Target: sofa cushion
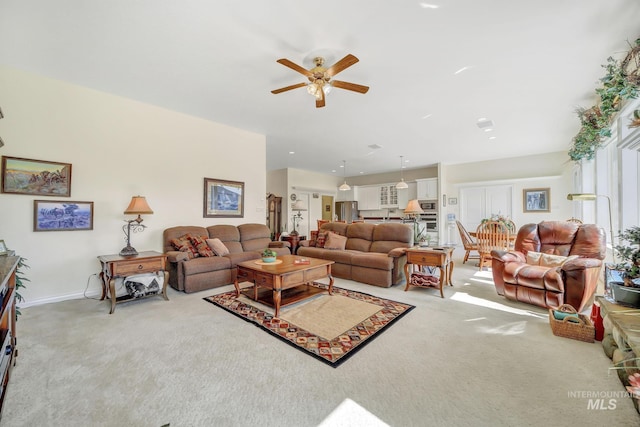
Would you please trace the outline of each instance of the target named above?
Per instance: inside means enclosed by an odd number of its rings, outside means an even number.
[[[265,224],[251,223],[238,225],[238,229],[241,243],[244,251],[257,251],[261,252],[265,249],[268,248],[271,242],[271,233],[269,228]]]
[[[351,259],[352,265],[357,266],[379,269],[386,270],[393,270],[393,259],[385,254],[379,253],[354,253]]]
[[[411,246],[413,243],[413,227],[409,224],[389,223],[375,225],[373,236],[373,241],[371,245],[370,252],[388,253],[393,249],[400,247],[406,248]]]
[[[198,251],[194,248],[189,239],[190,235],[188,234],[183,236],[176,238],[170,240],[171,245],[178,251],[187,253],[189,259],[197,258],[199,256]]]
[[[188,234],[195,236],[204,236],[208,235],[206,228],[198,226],[176,226],[165,229],[163,233],[163,251],[166,252],[177,250],[172,244],[171,240],[175,238],[179,238]]]
[[[373,231],[376,226],[375,224],[357,223],[348,227],[347,232],[348,242],[347,240],[346,249],[362,251],[363,252],[369,252],[373,238]]]
[[[215,254],[216,255],[221,257],[226,255],[229,254],[229,251],[225,244],[218,238],[213,238],[211,239],[206,239],[206,243]]]
[[[240,253],[244,251],[240,238],[240,233],[236,225],[220,224],[207,227],[206,229],[210,238],[219,238],[225,245],[228,249],[230,253]]]
[[[231,253],[226,255],[225,258],[229,259],[231,264],[231,268],[236,268],[237,264],[241,262],[252,260],[256,260],[261,258],[261,253],[251,251],[249,252]]]
[[[347,228],[351,225],[346,223],[340,222],[327,222],[329,223],[322,224],[322,225],[319,231],[331,231],[336,233],[340,235],[346,236],[347,234]]]
[[[579,257],[577,255],[567,256],[569,257],[563,256],[537,252],[532,251],[528,251],[526,256],[527,264],[532,265],[539,265],[545,267],[562,267],[565,263]]]
[[[210,257],[215,255],[209,246],[208,246],[206,241],[207,237],[205,236],[193,236],[189,235],[189,240],[192,245],[196,250],[201,257]]]
[[[335,233],[329,233],[326,241],[324,245],[324,249],[340,250],[344,250],[347,242],[347,237],[339,235]]]
[[[333,261],[337,263],[346,264],[351,265],[352,255],[357,252],[345,250],[333,250],[321,248],[313,247],[299,247],[297,254],[301,256],[315,257],[316,258]]]
[[[183,263],[184,272],[186,276],[190,275],[227,269],[231,268],[231,264],[230,260],[224,257],[200,257]]]

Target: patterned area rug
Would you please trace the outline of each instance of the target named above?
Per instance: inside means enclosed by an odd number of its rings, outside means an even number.
[[[273,317],[273,309],[242,295],[237,299],[234,291],[203,298],[207,301],[255,325],[292,346],[333,367],[337,367],[415,307],[411,305],[333,286],[333,295],[324,292],[311,298],[286,307],[281,307],[280,318]],[[312,285],[326,290],[329,286],[319,282]]]

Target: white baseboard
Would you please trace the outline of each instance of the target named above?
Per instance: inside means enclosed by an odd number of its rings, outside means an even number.
[[[34,300],[24,301],[16,304],[19,308],[24,308],[46,304],[59,302],[76,299],[91,298],[101,298],[101,291],[86,293],[77,293],[55,296],[56,297],[43,298]]]

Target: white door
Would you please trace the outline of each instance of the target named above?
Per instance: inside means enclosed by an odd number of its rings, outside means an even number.
[[[464,226],[469,231],[475,231],[483,219],[491,217],[491,215],[501,215],[512,218],[512,201],[513,187],[510,185],[496,185],[494,186],[471,187],[461,188],[460,193],[460,220]]]

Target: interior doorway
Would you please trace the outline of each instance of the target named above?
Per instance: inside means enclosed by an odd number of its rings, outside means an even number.
[[[322,220],[332,221],[333,217],[333,200],[334,200],[333,196],[323,195],[322,196]]]

